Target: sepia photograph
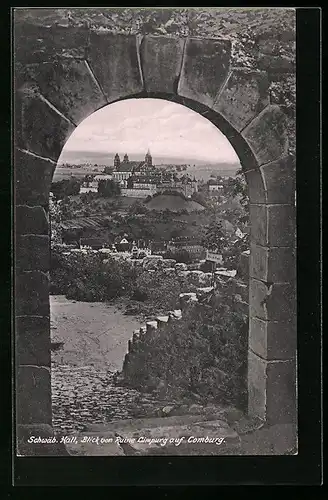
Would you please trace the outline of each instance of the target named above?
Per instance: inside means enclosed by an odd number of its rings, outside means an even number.
[[[296,205],[296,8],[197,7],[45,8],[24,7],[12,9],[13,65],[15,240],[15,392],[16,456],[278,456],[298,454],[297,390]]]

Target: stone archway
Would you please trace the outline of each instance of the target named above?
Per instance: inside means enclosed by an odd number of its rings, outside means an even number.
[[[75,127],[91,113],[110,103],[131,97],[162,97],[187,106],[207,117],[226,135],[239,156],[249,189],[250,205],[251,245],[249,269],[249,345],[248,370],[249,414],[260,418],[270,424],[296,422],[296,332],[295,247],[295,169],[288,156],[288,138],[283,108],[270,103],[266,72],[231,66],[231,48],[229,40],[156,36],[139,37],[92,32],[88,28],[38,27],[23,23],[15,28],[15,120],[16,258],[16,389],[17,423],[22,426],[52,424],[50,367],[49,270],[48,200],[51,181],[62,148]]]

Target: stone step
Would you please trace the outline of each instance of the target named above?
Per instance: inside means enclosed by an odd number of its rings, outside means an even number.
[[[156,329],[158,328],[158,322],[156,321],[148,321],[146,324],[146,328],[148,332],[149,328]]]
[[[222,420],[222,410],[216,414],[218,415],[213,414],[213,418],[209,419],[207,415],[203,414],[193,415],[188,414],[176,416],[158,417],[149,418],[129,419],[113,421],[105,424],[87,424],[84,432],[88,433],[100,433],[103,435],[120,430],[140,430],[144,428],[156,428],[162,426],[166,426],[187,425],[193,423],[216,420]]]
[[[158,316],[156,319],[158,327],[162,327],[166,325],[169,321],[170,317],[168,315],[166,316]]]

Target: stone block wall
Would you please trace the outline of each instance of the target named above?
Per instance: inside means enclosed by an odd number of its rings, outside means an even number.
[[[227,288],[228,293],[236,300],[231,301],[234,305],[236,312],[240,313],[246,322],[248,319],[249,300],[248,271],[249,256],[246,251],[241,257],[238,271],[236,277],[232,278],[228,276],[216,276],[215,283],[213,283],[212,273],[204,273],[200,271],[188,271],[186,264],[176,264],[175,268],[169,268],[179,276],[186,278],[190,284],[194,286],[193,291],[181,293],[179,299],[179,304],[180,308],[173,311],[169,311],[167,315],[158,315],[154,320],[149,321],[138,330],[134,331],[131,340],[128,341],[128,350],[123,364],[122,379],[128,381],[133,380],[144,361],[144,353],[149,351],[149,356],[151,356],[152,349],[149,345],[149,341],[156,340],[159,331],[161,331],[173,322],[180,320],[183,316],[188,315],[188,310],[211,294],[214,290],[213,285],[218,289],[223,286]],[[161,266],[165,269],[164,263],[166,259],[160,259]]]

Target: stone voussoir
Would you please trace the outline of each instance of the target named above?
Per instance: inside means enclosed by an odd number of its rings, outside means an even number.
[[[142,76],[138,56],[138,42],[136,36],[128,35],[116,35],[91,31],[90,36],[90,44],[88,52],[87,60],[90,67],[106,97],[108,102],[111,102],[122,97],[142,92],[143,88]]]
[[[295,200],[295,191],[296,185],[294,161],[290,157],[286,157],[279,160],[260,167],[260,170],[265,184],[266,194],[266,201],[269,203],[275,203],[294,204]]]
[[[247,182],[249,199],[251,204],[255,204],[258,203],[262,204],[267,202],[267,195],[266,188],[263,177],[261,169],[256,168],[245,172],[245,177]]]
[[[73,60],[61,58],[53,62],[47,62],[39,65],[36,72],[36,77],[39,88],[43,96],[47,98],[53,105],[73,122],[77,125],[85,118],[98,109],[104,106],[107,102],[88,64],[85,60]]]
[[[178,88],[178,95],[192,99],[211,107],[218,93],[224,84],[229,73],[230,67],[231,43],[229,40],[221,39],[209,39],[187,38],[182,67]]]
[[[61,153],[63,146],[75,128],[73,124],[39,95],[35,93],[31,93],[28,89],[20,91],[24,94],[21,97],[21,131],[17,131],[21,136],[21,140],[22,148],[40,156],[48,158],[56,162]]]
[[[278,105],[269,105],[251,121],[241,133],[255,156],[260,167],[261,166],[267,163],[275,161],[282,157],[286,156],[288,149],[288,137],[286,127],[286,116]]]
[[[269,96],[268,91],[269,83],[266,71],[250,71],[243,68],[233,68],[230,75],[214,104],[213,109],[218,112],[227,119],[230,124],[239,132],[248,125],[269,103]]]

